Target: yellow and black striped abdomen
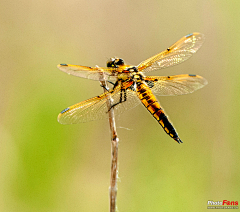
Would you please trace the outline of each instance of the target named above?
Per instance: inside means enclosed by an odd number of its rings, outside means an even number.
[[[178,136],[177,132],[176,131],[170,122],[168,118],[165,114],[158,101],[154,95],[153,94],[151,90],[146,84],[142,83],[138,83],[137,85],[137,89],[136,90],[139,98],[143,104],[153,116],[159,123],[163,128],[166,133],[176,141],[179,143],[183,143],[182,142]]]

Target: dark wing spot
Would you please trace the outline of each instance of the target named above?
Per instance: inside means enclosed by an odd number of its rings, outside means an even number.
[[[167,51],[170,51],[170,48],[167,48]]]
[[[197,76],[193,74],[189,74],[190,77],[195,77]]]
[[[151,88],[154,86],[154,82],[152,81],[145,81],[150,89]]]
[[[62,66],[69,66],[66,64],[59,64]]]
[[[187,38],[193,35],[193,33],[191,33],[185,36]]]
[[[170,79],[170,76],[166,77],[169,79]]]
[[[62,111],[61,110],[61,114],[62,114],[69,110],[71,108],[67,108]]]

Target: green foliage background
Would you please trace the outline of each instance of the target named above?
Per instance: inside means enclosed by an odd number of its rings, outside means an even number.
[[[0,94],[0,107],[1,111],[0,130],[0,212],[38,212],[109,211],[108,191],[110,174],[110,138],[108,121],[104,120],[69,126],[60,125],[57,121],[57,114],[66,107],[102,93],[98,82],[67,75],[56,68],[58,63],[66,63],[90,66],[104,66],[107,58],[115,56],[121,57],[128,63],[137,65],[143,60],[163,50],[188,33],[199,32],[205,34],[206,40],[199,52],[186,62],[178,66],[151,73],[151,75],[198,74],[206,78],[210,84],[193,94],[183,96],[158,98],[177,130],[184,143],[179,145],[167,135],[142,105],[128,111],[117,119],[118,134],[120,138],[119,157],[118,211],[207,211],[207,200],[221,201],[223,200],[240,201],[239,182],[240,170],[239,113],[240,85],[239,57],[240,41],[239,12],[240,2],[231,0],[187,1],[134,1],[109,1],[105,0],[81,1],[72,0],[66,1],[29,0],[17,1],[0,1],[0,59],[1,63]]]

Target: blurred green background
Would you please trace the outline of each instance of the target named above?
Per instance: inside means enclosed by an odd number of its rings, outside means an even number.
[[[240,169],[239,118],[240,89],[239,80],[240,18],[239,14],[240,2],[228,0],[192,1],[165,1],[109,1],[105,0],[81,1],[72,0],[66,1],[29,0],[17,1],[9,1],[1,0],[0,5],[0,51],[1,71],[0,93],[1,101],[0,140],[0,212],[43,212],[109,211],[108,189],[110,180],[110,137],[108,120],[104,120],[69,126],[57,123],[57,114],[66,107],[102,93],[98,82],[67,75],[56,68],[58,63],[66,63],[90,66],[104,66],[107,59],[115,56],[123,58],[127,63],[135,65],[168,47],[185,35],[192,32],[202,32],[207,39],[201,49],[188,61],[180,65],[157,72],[150,75],[198,74],[206,78],[209,83],[206,87],[190,95],[171,97],[158,97],[161,103],[177,130],[184,143],[180,145],[173,141],[142,105],[126,112],[116,122],[120,139],[119,150],[119,176],[117,205],[119,211],[207,211],[207,200],[221,201],[225,199],[231,201],[240,201]]]

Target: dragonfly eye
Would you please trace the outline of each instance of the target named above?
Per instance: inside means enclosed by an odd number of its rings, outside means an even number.
[[[117,59],[114,61],[116,65],[120,66],[125,64],[124,63],[123,59],[119,58],[120,59]]]
[[[109,60],[108,62],[107,60],[107,67],[112,67],[113,65],[113,61]]]
[[[107,62],[107,67],[111,67],[118,68],[120,66],[124,65],[124,63],[123,59],[117,58],[112,58],[108,61]]]

